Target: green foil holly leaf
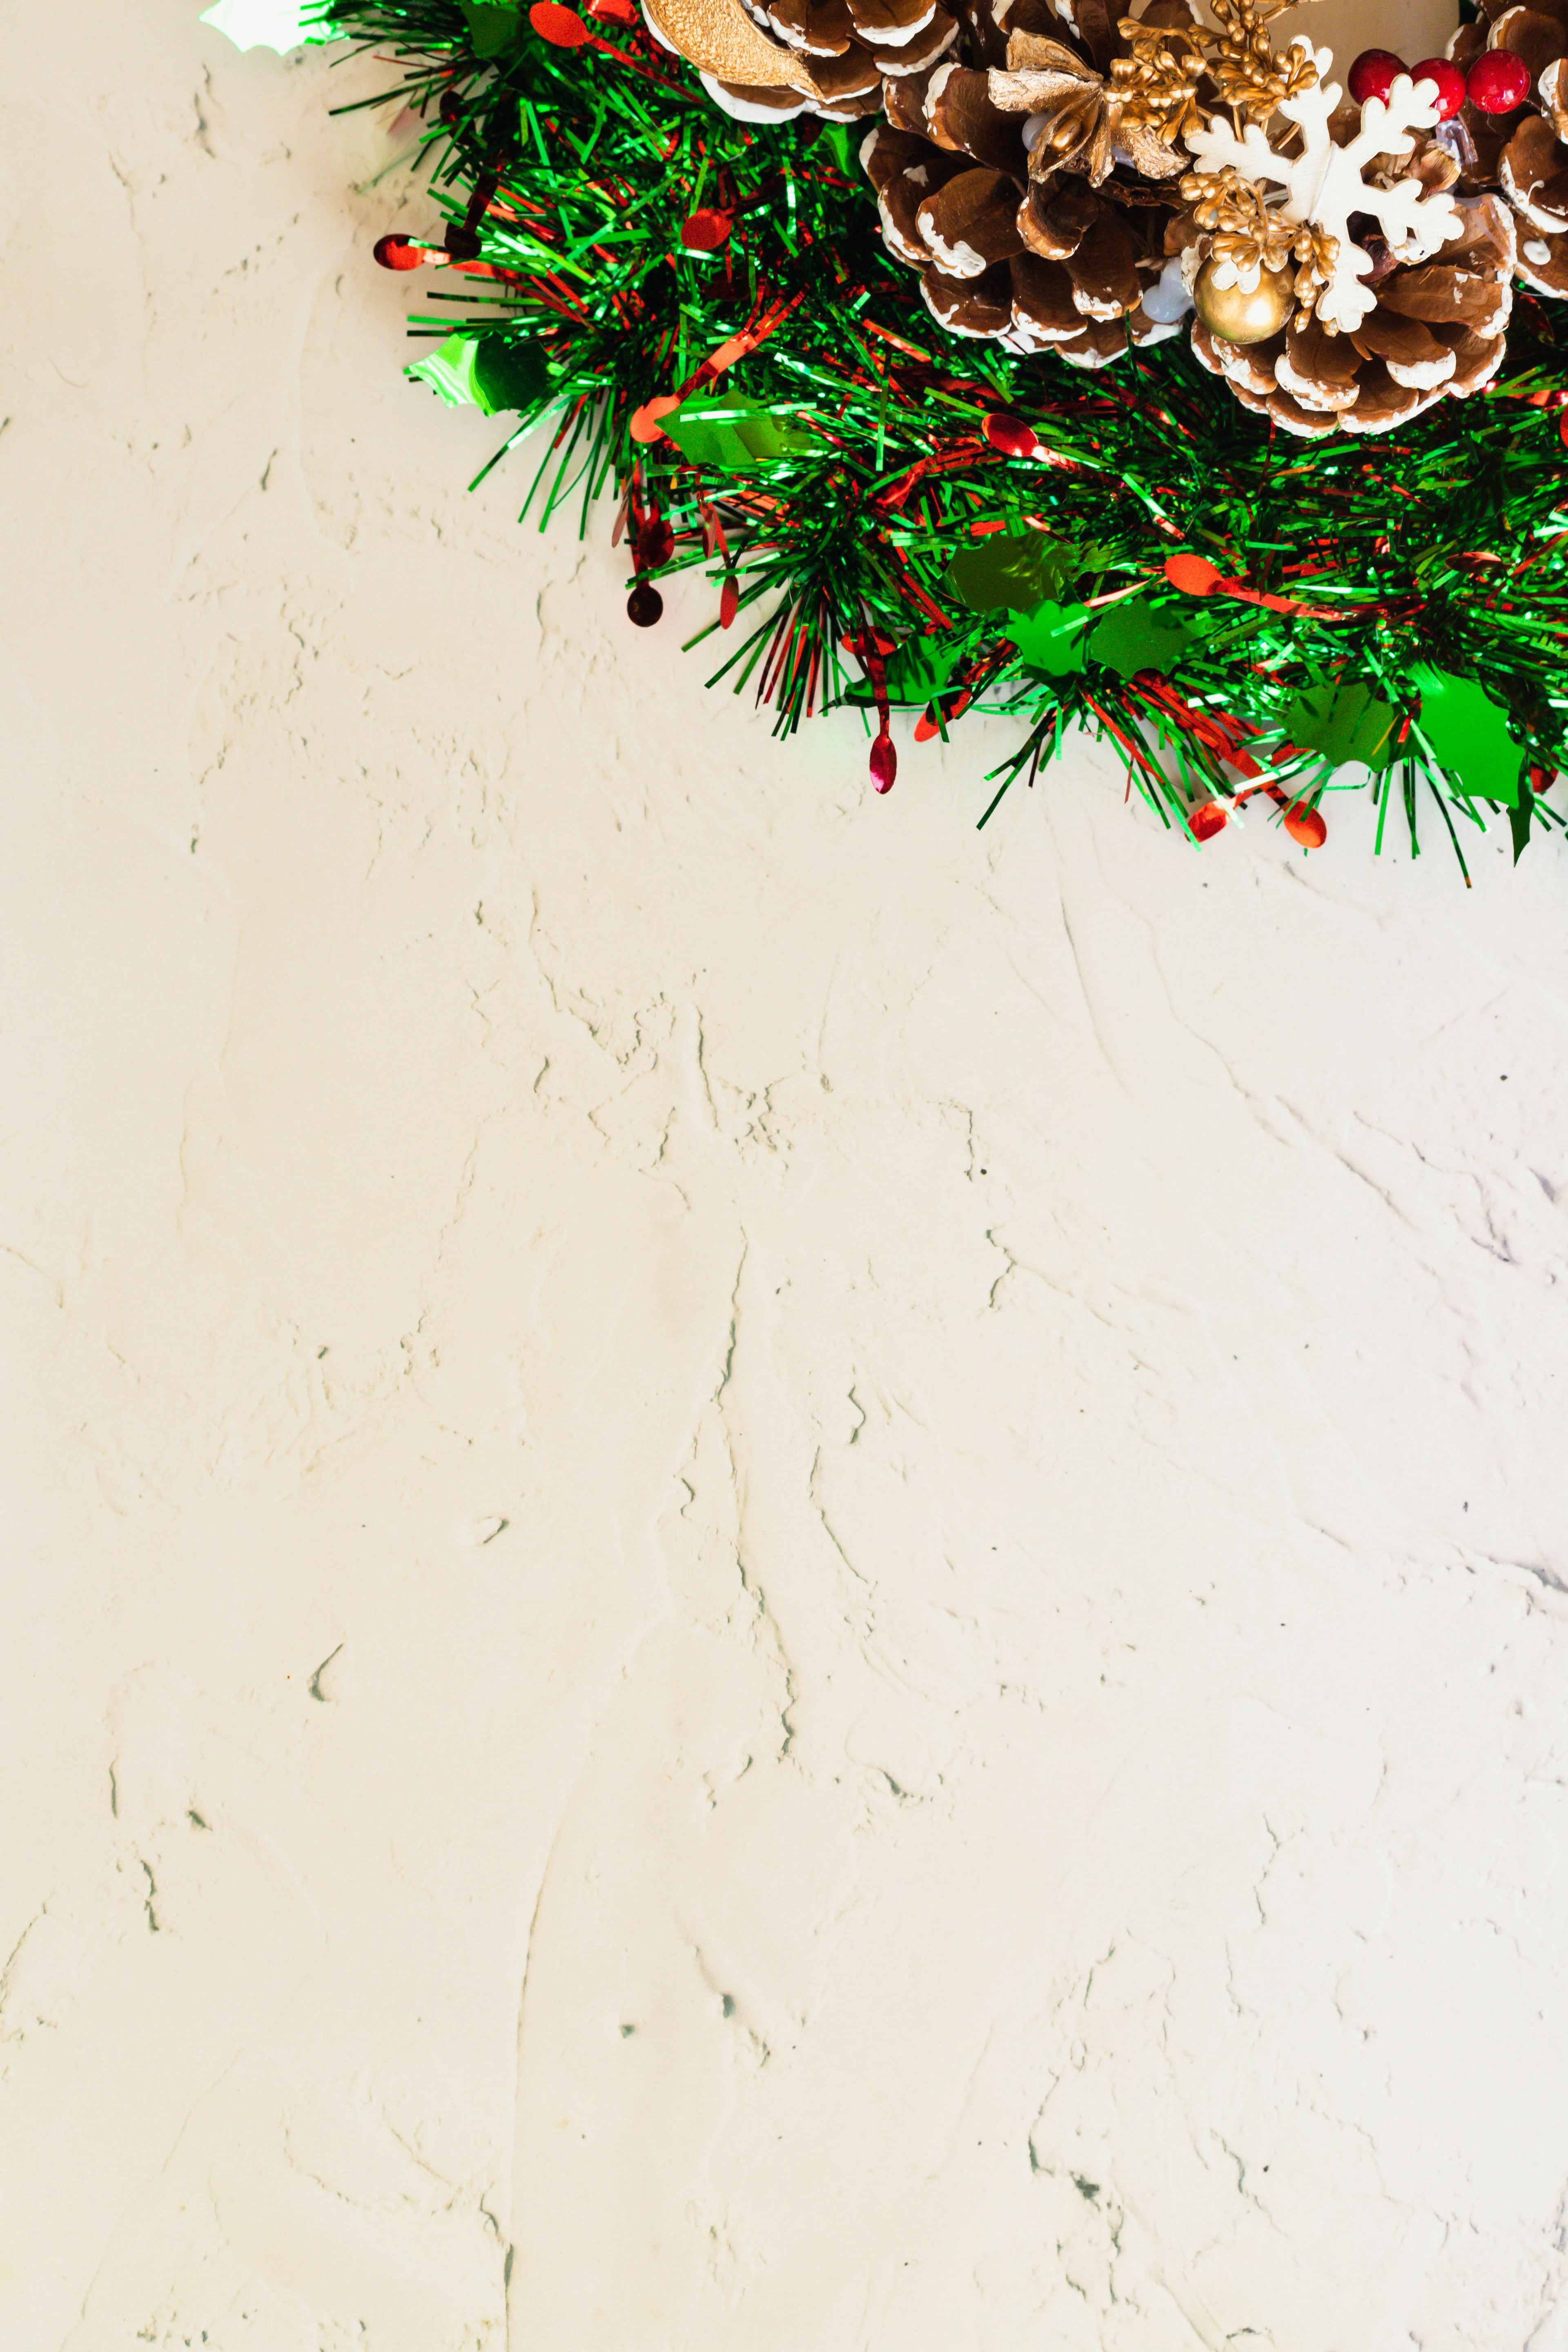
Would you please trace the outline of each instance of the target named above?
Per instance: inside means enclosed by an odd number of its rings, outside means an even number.
[[[1529,841],[1536,798],[1529,782],[1520,783],[1518,803],[1510,809],[1509,818],[1513,854],[1512,863],[1516,866]]]
[[[893,706],[922,709],[947,689],[952,675],[961,659],[961,648],[940,637],[921,635],[908,639],[887,657],[884,680],[887,700]],[[842,699],[848,704],[872,704],[876,698],[871,680],[860,677],[848,687]]]
[[[1171,606],[1157,606],[1140,597],[1111,606],[1089,638],[1088,651],[1091,659],[1128,680],[1144,669],[1166,672],[1187,646],[1203,634],[1202,626],[1175,617]]]
[[[544,352],[538,343],[519,337],[488,334],[476,339],[472,378],[478,404],[489,414],[531,411],[541,405],[551,391],[552,376]]]
[[[429,384],[447,404],[454,406],[478,404],[473,374],[479,348],[471,336],[455,332],[420,361],[404,370],[410,378]]]
[[[459,0],[462,13],[468,26],[470,45],[477,58],[489,59],[500,56],[517,37],[520,26],[520,8],[507,0]]]
[[[410,377],[429,384],[448,406],[476,405],[488,415],[535,409],[547,395],[551,385],[550,370],[539,345],[517,339],[473,335],[460,331],[447,339],[431,353],[405,371]]]
[[[766,465],[805,455],[820,446],[815,436],[792,421],[793,412],[730,398],[689,400],[661,420],[667,434],[692,462],[731,473],[755,472]]]
[[[939,638],[921,636],[905,641],[889,659],[885,676],[889,700],[903,704],[924,706],[944,691],[960,658],[959,649]]]
[[[1522,750],[1510,734],[1508,713],[1477,681],[1421,666],[1412,674],[1422,696],[1419,727],[1436,756],[1468,798],[1482,798],[1510,807],[1517,807]]]
[[[1017,534],[991,533],[960,549],[948,564],[943,583],[949,593],[977,614],[1004,608],[1027,614],[1043,601],[1055,600],[1086,565],[1086,552],[1071,542],[1038,531],[1027,530]]]
[[[1047,676],[1058,677],[1081,672],[1085,667],[1085,650],[1090,616],[1085,605],[1046,601],[1030,613],[1018,616],[1009,623],[1006,635],[1017,646],[1020,660]]]
[[[1379,772],[1394,757],[1393,731],[1397,719],[1394,709],[1362,684],[1318,681],[1301,690],[1286,709],[1281,723],[1288,744],[1318,751],[1336,767],[1356,761]]]

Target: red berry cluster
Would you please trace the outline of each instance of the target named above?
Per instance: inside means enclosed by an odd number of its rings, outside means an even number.
[[[1440,121],[1452,119],[1467,100],[1482,113],[1505,114],[1519,107],[1528,95],[1532,79],[1524,59],[1505,50],[1487,50],[1473,61],[1468,72],[1448,59],[1431,57],[1409,68],[1391,51],[1368,48],[1353,60],[1347,78],[1350,96],[1358,106],[1374,98],[1386,102],[1395,77],[1407,73],[1414,83],[1428,81],[1436,85],[1435,103]]]

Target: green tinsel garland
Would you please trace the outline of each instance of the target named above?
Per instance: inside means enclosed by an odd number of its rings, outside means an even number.
[[[1445,401],[1382,439],[1295,442],[1258,424],[1173,340],[1087,376],[1053,360],[945,338],[884,248],[847,131],[815,121],[744,126],[712,108],[690,70],[649,37],[626,0],[598,0],[598,15],[469,0],[317,0],[313,38],[346,39],[394,63],[386,96],[420,110],[447,237],[423,250],[449,263],[413,325],[441,346],[417,371],[446,394],[514,418],[500,457],[552,412],[560,422],[525,505],[541,517],[616,487],[636,574],[632,616],[657,618],[663,572],[706,564],[719,591],[716,617],[691,643],[735,629],[711,681],[756,686],[786,733],[816,708],[848,701],[882,709],[872,774],[892,782],[887,706],[921,709],[917,737],[946,732],[968,709],[1014,713],[1025,732],[982,819],[1080,722],[1113,740],[1149,804],[1203,839],[1248,789],[1268,791],[1298,841],[1323,839],[1318,800],[1345,762],[1366,763],[1383,825],[1396,804],[1416,848],[1419,798],[1427,791],[1458,852],[1458,827],[1506,808],[1518,857],[1534,823],[1563,823],[1538,796],[1568,760],[1568,515],[1564,343],[1552,310],[1527,293],[1516,304],[1504,376],[1470,401]],[[700,377],[701,364],[747,331],[760,339],[724,373]],[[377,247],[391,267],[425,257],[409,226]]]

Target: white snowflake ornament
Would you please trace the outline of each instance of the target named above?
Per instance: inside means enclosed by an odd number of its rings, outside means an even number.
[[[1338,259],[1313,308],[1329,331],[1352,331],[1376,306],[1376,293],[1364,282],[1374,269],[1371,257],[1349,236],[1347,223],[1353,212],[1375,216],[1391,253],[1401,264],[1426,261],[1460,231],[1461,217],[1448,194],[1430,193],[1414,177],[1384,189],[1369,184],[1363,173],[1380,158],[1402,159],[1413,152],[1416,133],[1437,124],[1435,84],[1397,75],[1385,100],[1372,97],[1361,108],[1361,129],[1343,147],[1332,141],[1328,123],[1342,97],[1340,86],[1327,82],[1333,55],[1299,37],[1291,46],[1313,58],[1320,78],[1315,85],[1280,101],[1278,112],[1302,131],[1302,152],[1293,157],[1276,153],[1260,125],[1249,123],[1241,136],[1215,117],[1185,139],[1203,171],[1218,174],[1229,166],[1255,184],[1269,184],[1287,191],[1277,217],[1290,224],[1309,223],[1338,240]],[[1231,265],[1220,265],[1215,283],[1243,282]]]

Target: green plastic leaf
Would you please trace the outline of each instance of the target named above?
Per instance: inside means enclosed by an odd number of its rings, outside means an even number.
[[[1061,677],[1083,671],[1089,615],[1087,608],[1079,604],[1064,604],[1048,601],[1008,624],[1007,634],[1018,648],[1020,658],[1030,667],[1050,677]]]
[[[216,0],[216,4],[203,12],[200,21],[212,25],[243,51],[265,45],[284,55],[310,39],[323,37],[318,26],[306,24],[307,16],[312,12],[312,0]]]
[[[404,371],[411,378],[429,384],[447,405],[479,404],[473,374],[479,349],[473,337],[456,332],[423,359]]]
[[[839,173],[846,177],[851,176],[849,163],[849,133],[846,125],[827,123],[819,137],[821,144],[829,149],[834,156]]]
[[[949,593],[977,614],[1005,608],[1022,613],[1032,612],[1042,601],[1058,598],[1063,589],[1085,566],[1084,551],[1072,543],[1039,531],[1026,530],[1020,534],[992,533],[960,549],[948,564],[943,582]]]
[[[477,58],[488,59],[500,55],[517,37],[520,26],[520,8],[508,0],[459,0],[462,13],[468,25],[470,45]]]
[[[945,690],[961,656],[959,647],[938,636],[918,636],[906,640],[886,659],[885,688],[889,705],[922,709]],[[870,704],[876,699],[870,680],[859,677],[847,690],[843,700],[855,704]]]
[[[1510,733],[1508,714],[1478,682],[1424,667],[1413,673],[1422,696],[1420,727],[1436,755],[1468,798],[1482,798],[1511,807],[1517,807],[1521,749]]]
[[[1536,797],[1527,782],[1520,785],[1518,803],[1510,809],[1509,818],[1515,866],[1528,844]]]
[[[1110,607],[1089,638],[1088,651],[1091,658],[1128,680],[1143,669],[1163,672],[1169,668],[1187,645],[1203,633],[1201,627],[1175,617],[1169,607],[1159,608],[1139,597]]]
[[[476,340],[472,378],[477,403],[489,414],[535,409],[547,397],[552,385],[551,373],[544,352],[537,343],[519,338],[488,334]]]
[[[410,377],[429,384],[447,405],[476,405],[488,415],[537,407],[551,389],[550,371],[542,351],[531,342],[492,336],[478,337],[460,331],[448,337],[434,352],[405,371]]]
[[[920,636],[906,641],[888,662],[886,679],[889,700],[922,707],[944,691],[960,657],[959,650],[939,638]]]
[[[813,436],[790,421],[793,411],[773,409],[728,397],[706,400],[690,400],[663,419],[664,429],[690,461],[731,473],[752,472],[768,464],[807,454],[818,445]]]
[[[1394,757],[1393,733],[1396,713],[1363,684],[1321,682],[1305,688],[1288,707],[1281,722],[1288,743],[1317,751],[1338,767],[1352,761],[1361,762],[1380,772]]]

